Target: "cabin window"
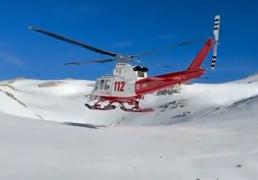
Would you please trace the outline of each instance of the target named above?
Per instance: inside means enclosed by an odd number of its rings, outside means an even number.
[[[99,89],[103,90],[104,88],[105,80],[101,80],[100,82]]]
[[[105,83],[104,90],[110,90],[111,86],[111,80],[106,80]]]

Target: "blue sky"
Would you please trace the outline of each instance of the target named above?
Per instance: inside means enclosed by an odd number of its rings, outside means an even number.
[[[207,1],[199,0],[188,1],[184,0],[177,1],[169,0],[111,0],[107,1],[101,0],[88,1],[72,0],[59,0],[55,1],[45,0],[30,1],[0,0],[0,79],[9,79],[17,77],[22,77],[42,79],[59,79],[68,78],[89,79],[93,80],[99,76],[112,73],[114,63],[102,65],[91,65],[76,67],[66,67],[62,64],[68,61],[85,60],[92,60],[104,57],[102,56],[75,46],[62,42],[28,30],[29,25],[38,26],[91,44],[106,49],[125,54],[132,54],[165,46],[186,40],[197,39],[203,39],[203,43],[173,49],[145,57],[142,64],[150,67],[150,75],[158,74],[185,69],[190,63],[203,44],[205,39],[212,35],[213,21],[214,15],[221,14],[222,22],[221,43],[219,49],[217,68],[214,72],[208,71],[208,80],[198,80],[202,82],[220,82],[243,78],[258,71],[258,1],[252,0],[225,1],[221,0],[211,0]],[[205,67],[209,69],[210,58],[205,62]],[[162,68],[162,64],[167,66],[170,68]]]

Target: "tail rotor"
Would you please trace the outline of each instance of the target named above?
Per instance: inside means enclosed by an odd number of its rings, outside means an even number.
[[[221,25],[221,20],[220,15],[216,15],[214,21],[214,28],[213,32],[215,44],[214,45],[213,54],[212,58],[211,69],[214,70],[216,66],[217,57],[217,53],[219,42],[220,29]]]

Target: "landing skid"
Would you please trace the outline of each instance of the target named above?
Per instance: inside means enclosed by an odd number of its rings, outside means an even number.
[[[139,100],[134,101],[129,103],[125,103],[112,101],[107,101],[100,99],[97,101],[92,105],[86,103],[85,105],[88,109],[95,110],[111,110],[115,109],[118,103],[120,104],[120,109],[126,112],[148,112],[155,111],[151,108],[141,108],[139,105]],[[126,105],[125,107],[125,105],[126,104],[131,107],[128,108]],[[104,106],[105,102],[107,102],[106,105],[105,104]]]
[[[148,112],[155,111],[151,108],[134,108],[136,107],[130,108],[125,108],[124,106],[120,106],[120,109],[127,112]]]
[[[92,106],[86,103],[85,105],[88,109],[95,110],[111,110],[116,108],[116,106],[114,105],[109,105],[102,107],[98,105],[94,105]]]

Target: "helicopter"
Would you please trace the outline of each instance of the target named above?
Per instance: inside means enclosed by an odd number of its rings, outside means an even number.
[[[73,62],[65,63],[65,65],[80,65],[86,63],[104,63],[116,61],[117,62],[112,75],[98,77],[91,95],[90,102],[85,104],[86,107],[92,110],[111,110],[119,106],[121,110],[129,112],[148,112],[154,110],[151,108],[144,108],[140,106],[140,102],[144,97],[146,95],[170,88],[187,82],[193,79],[198,78],[206,73],[205,69],[201,67],[211,50],[213,50],[213,53],[211,65],[211,69],[214,70],[216,65],[217,56],[217,52],[219,41],[220,24],[221,20],[220,15],[215,15],[214,22],[213,37],[209,37],[188,68],[185,70],[177,72],[173,72],[155,76],[148,77],[148,67],[135,66],[130,63],[141,56],[146,54],[146,52],[138,55],[124,55],[94,47],[88,44],[36,27],[29,26],[29,29],[68,43],[82,47],[94,52],[111,57],[104,59],[89,61]],[[176,44],[180,46],[189,44],[189,42]]]

